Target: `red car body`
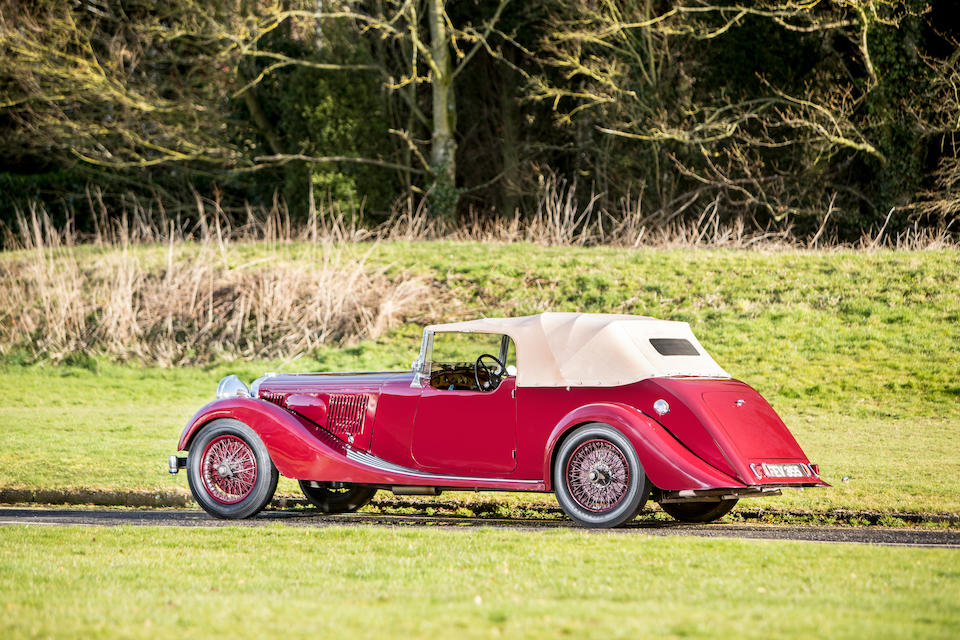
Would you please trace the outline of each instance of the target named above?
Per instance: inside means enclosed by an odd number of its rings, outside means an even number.
[[[704,504],[775,493],[781,488],[826,486],[782,420],[758,392],[743,382],[726,377],[682,376],[649,377],[622,385],[592,386],[517,386],[518,378],[504,369],[495,389],[442,389],[418,381],[418,372],[272,375],[259,379],[251,392],[219,399],[200,409],[183,430],[178,450],[189,451],[204,427],[224,418],[238,421],[256,433],[280,475],[333,487],[365,486],[403,493],[467,490],[552,491],[558,474],[553,472],[561,443],[579,428],[596,423],[623,436],[635,452],[653,498],[664,505],[689,502]],[[187,464],[171,458],[171,471]],[[658,401],[669,409],[665,412],[654,409]]]

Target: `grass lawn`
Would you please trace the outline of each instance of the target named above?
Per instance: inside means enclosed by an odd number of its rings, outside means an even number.
[[[592,534],[580,531],[425,530],[354,528],[304,529],[283,526],[186,530],[165,528],[0,527],[0,637],[223,637],[490,638],[596,637],[883,638],[954,637],[960,620],[960,555],[957,551],[781,542],[716,540]]]
[[[956,252],[763,252],[546,248],[533,246],[436,243],[345,246],[341,250],[366,255],[371,267],[423,275],[436,292],[436,303],[418,323],[407,323],[378,338],[340,347],[330,346],[289,362],[223,362],[207,367],[157,368],[80,359],[81,366],[18,363],[12,353],[0,367],[0,488],[186,490],[185,478],[166,474],[165,461],[189,415],[212,397],[218,378],[233,371],[248,381],[268,370],[316,370],[405,368],[416,355],[419,322],[561,310],[635,313],[689,321],[703,344],[728,371],[758,388],[781,414],[811,459],[819,463],[832,489],[798,492],[754,503],[776,508],[841,508],[960,513],[960,348],[960,255]],[[245,264],[267,254],[280,261],[306,259],[310,247],[242,245],[229,248],[228,260]],[[166,260],[163,248],[140,248],[146,262]],[[286,482],[280,490],[295,493],[295,484]]]
[[[211,368],[142,369],[102,364],[97,373],[78,367],[0,367],[0,395],[8,400],[0,412],[0,486],[9,488],[96,489],[187,492],[185,476],[170,476],[166,471],[166,457],[172,453],[184,423],[194,411],[211,398],[219,377],[235,369],[248,379],[273,366],[242,363]],[[784,496],[741,503],[776,508],[827,510],[837,508],[960,513],[960,453],[954,445],[960,426],[957,418],[904,418],[832,417],[816,411],[782,414],[810,457],[821,462],[824,475],[834,488],[787,492]],[[300,494],[293,481],[281,481],[280,493]],[[490,500],[504,500],[506,494],[492,493]],[[472,493],[447,495],[475,498]],[[548,496],[535,501],[555,502]]]

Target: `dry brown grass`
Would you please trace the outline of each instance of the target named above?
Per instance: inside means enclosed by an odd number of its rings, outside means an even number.
[[[837,215],[831,200],[814,235],[801,237],[789,222],[762,228],[745,218],[722,215],[719,198],[704,205],[694,198],[666,210],[644,212],[642,196],[624,198],[613,211],[598,208],[599,195],[578,193],[578,185],[548,175],[535,197],[536,207],[531,213],[493,216],[472,211],[454,225],[430,216],[423,206],[399,210],[378,225],[366,220],[362,210],[345,210],[335,202],[311,204],[307,220],[295,223],[285,203],[277,197],[270,207],[224,210],[218,198],[205,198],[196,193],[190,210],[178,206],[175,213],[167,211],[160,199],[145,201],[132,196],[125,199],[118,215],[111,215],[98,188],[87,190],[87,207],[93,220],[94,232],[77,233],[72,216],[61,228],[53,228],[45,211],[35,204],[19,214],[12,228],[0,224],[0,236],[6,249],[23,249],[79,244],[126,246],[137,244],[194,241],[217,246],[222,253],[230,242],[264,242],[270,244],[305,242],[324,246],[355,242],[449,240],[511,243],[526,242],[548,246],[615,246],[620,247],[770,249],[819,249],[824,248],[920,250],[960,247],[956,229],[915,225],[893,234],[891,221],[908,214],[907,210],[892,209],[882,225],[865,229],[855,242],[840,242],[833,227]]]
[[[282,260],[278,253],[240,265],[237,245],[220,233],[198,244],[187,244],[170,236],[166,244],[166,260],[158,264],[130,245],[131,233],[115,239],[119,244],[105,252],[76,246],[70,233],[54,229],[45,215],[34,210],[30,218],[21,220],[19,243],[26,248],[0,259],[0,353],[21,346],[32,354],[58,360],[73,353],[103,353],[120,358],[134,358],[164,364],[204,361],[221,356],[285,357],[311,350],[321,344],[377,336],[422,309],[430,286],[422,278],[405,274],[389,277],[383,269],[371,269],[362,258],[352,258],[333,247],[316,246],[308,259],[295,262]]]
[[[957,233],[942,226],[938,228],[920,227],[919,223],[896,234],[887,232],[892,215],[907,215],[894,209],[881,227],[865,229],[857,241],[843,244],[831,230],[832,202],[816,234],[808,238],[799,236],[790,223],[763,228],[741,217],[727,219],[721,214],[719,198],[696,210],[694,199],[681,203],[670,211],[644,212],[641,197],[623,199],[613,212],[597,207],[599,194],[578,194],[578,185],[549,176],[541,186],[535,211],[525,217],[516,212],[510,217],[486,217],[473,213],[451,229],[428,221],[424,212],[396,216],[371,232],[372,236],[388,240],[451,239],[463,241],[526,242],[549,246],[598,246],[676,248],[718,248],[780,250],[826,248],[920,250],[960,247]]]
[[[427,303],[443,296],[420,276],[373,268],[343,246],[362,241],[417,241],[439,239],[567,246],[608,245],[631,247],[718,247],[742,249],[811,249],[841,246],[826,231],[830,210],[816,236],[801,242],[789,230],[750,230],[743,220],[723,222],[716,203],[705,207],[694,222],[681,222],[680,212],[644,214],[639,200],[622,202],[616,215],[597,209],[595,195],[578,197],[576,185],[547,179],[533,216],[490,219],[475,215],[450,229],[420,209],[396,215],[372,229],[357,222],[362,217],[334,206],[314,208],[305,224],[294,224],[285,206],[277,200],[270,209],[245,211],[245,222],[237,224],[237,212],[225,213],[216,201],[197,196],[192,215],[167,215],[161,204],[130,200],[117,217],[110,217],[98,191],[88,195],[95,222],[93,234],[79,234],[71,222],[56,228],[45,211],[35,205],[19,215],[13,228],[3,228],[6,251],[0,255],[0,355],[21,347],[33,356],[58,360],[75,353],[91,353],[168,364],[206,361],[220,357],[289,357],[327,343],[374,338],[401,322],[421,319]],[[913,228],[897,234],[886,233],[887,223],[846,247],[870,251],[882,248],[909,250],[958,247],[956,237],[944,229]],[[275,248],[297,242],[306,245],[309,255],[294,262]],[[164,246],[164,261],[141,249],[144,244]],[[258,243],[252,262],[240,247]]]

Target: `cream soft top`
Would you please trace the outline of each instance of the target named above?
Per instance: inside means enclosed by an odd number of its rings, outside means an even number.
[[[468,332],[506,334],[515,342],[517,353],[517,386],[536,387],[597,386],[620,386],[653,377],[676,376],[731,377],[703,349],[686,322],[666,321],[643,316],[581,313],[543,313],[538,315],[513,318],[491,318],[455,323],[432,325],[425,328],[425,332]],[[662,338],[687,340],[696,350],[697,355],[661,355],[649,340]]]

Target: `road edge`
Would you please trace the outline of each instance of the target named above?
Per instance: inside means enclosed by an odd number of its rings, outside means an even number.
[[[196,506],[190,493],[155,491],[21,489],[15,488],[0,488],[0,504],[86,505],[112,507],[179,508]],[[925,523],[955,525],[960,524],[960,514],[863,511],[859,510],[838,509],[820,512],[816,511],[786,510],[757,507],[744,507],[733,510],[731,517],[735,519],[767,521],[797,519],[811,521],[882,525],[895,518],[906,524],[920,524]],[[408,498],[399,498],[385,494],[375,500],[374,504],[382,509],[434,508],[455,510],[466,505],[460,502],[432,498],[428,501]],[[310,505],[307,501],[298,497],[276,496],[270,505],[274,508],[287,508]],[[538,506],[536,510],[548,513],[561,513],[560,507],[546,507]],[[472,504],[468,507],[478,515],[482,515],[485,510],[482,505]],[[497,505],[490,504],[490,511],[496,509]]]

